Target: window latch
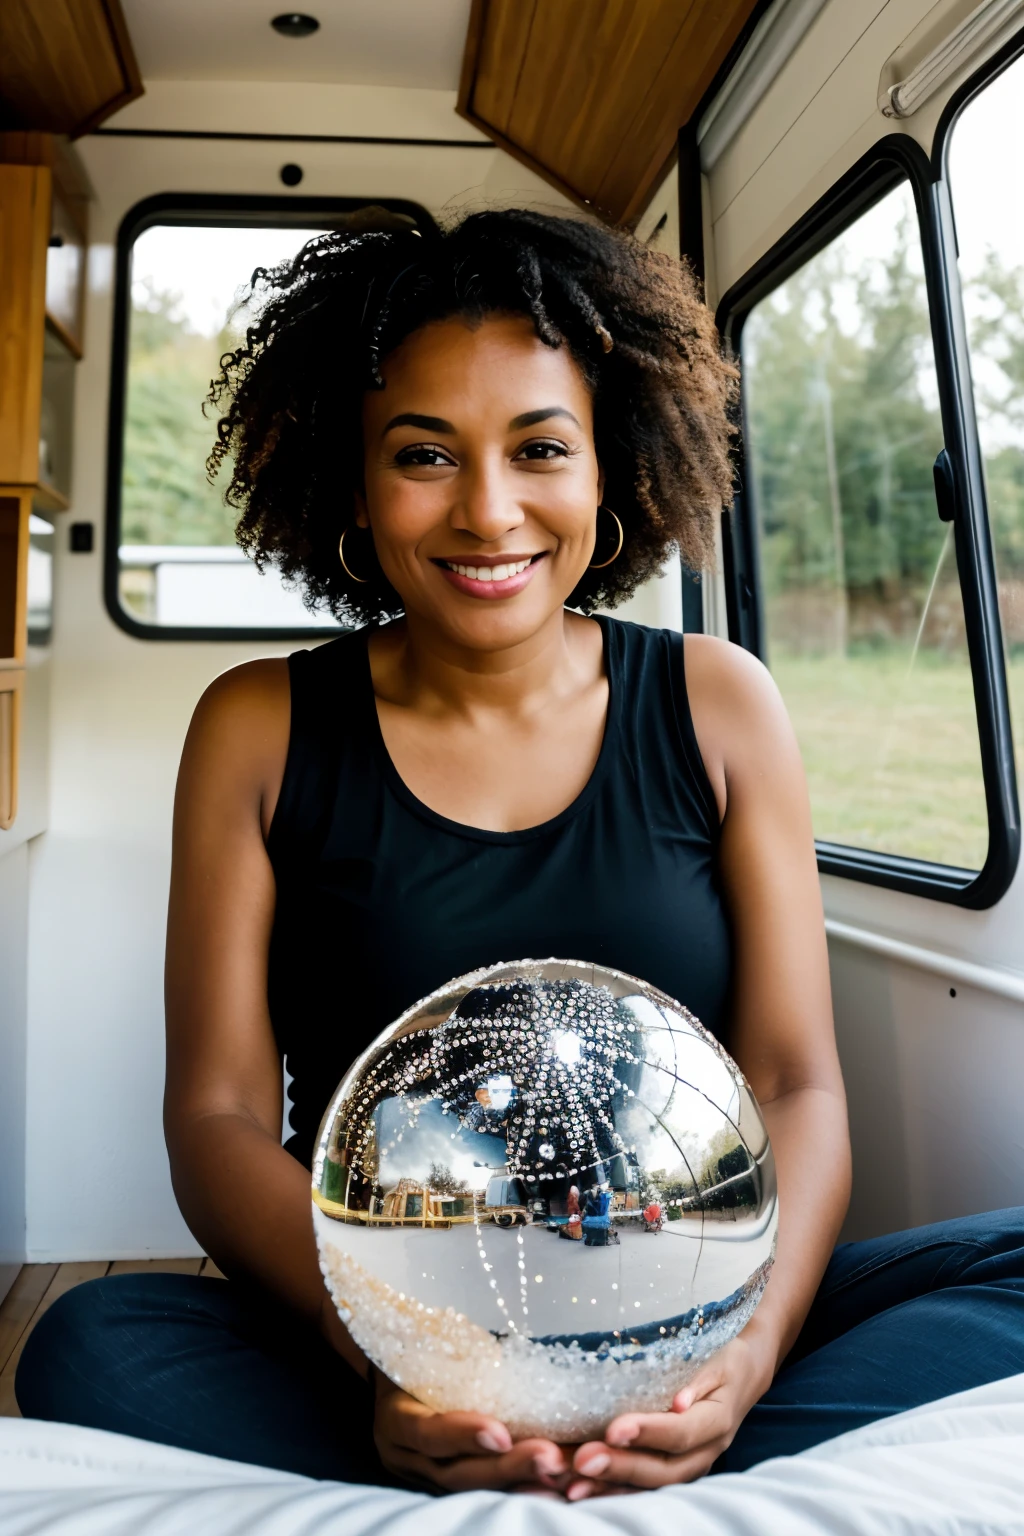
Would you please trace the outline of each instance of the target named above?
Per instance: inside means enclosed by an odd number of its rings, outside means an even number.
[[[944,447],[935,459],[933,467],[933,475],[938,515],[943,522],[953,522],[955,517],[956,495],[952,463],[947,451]]]

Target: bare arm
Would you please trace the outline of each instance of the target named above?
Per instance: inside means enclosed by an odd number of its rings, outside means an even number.
[[[283,772],[288,740],[289,698],[286,664],[268,660],[234,670],[214,683],[198,706],[185,745],[176,794],[166,973],[167,1057],[165,1128],[176,1196],[189,1227],[225,1273],[252,1278],[314,1324],[325,1328],[349,1362],[365,1372],[365,1361],[325,1303],[309,1212],[309,1174],[281,1146],[282,1074],[267,1005],[267,956],[275,902],[274,878],[264,844]]]
[[[678,1398],[670,1415],[624,1415],[608,1426],[605,1445],[591,1442],[576,1453],[574,1468],[592,1478],[649,1487],[700,1476],[731,1442],[743,1417],[768,1386],[800,1331],[836,1241],[847,1207],[850,1188],[850,1154],[844,1089],[834,1037],[826,943],[807,791],[795,737],[778,692],[760,663],[738,648],[704,636],[686,637],[687,683],[697,735],[722,816],[721,873],[735,941],[734,1008],[729,1046],[760,1103],[772,1142],[779,1184],[779,1228],[776,1260],[766,1292],[744,1334],[716,1355]],[[576,1497],[593,1490],[593,1484],[574,1488]]]
[[[213,684],[196,710],[184,749],[176,795],[166,974],[167,1054],[165,1129],[177,1202],[192,1232],[227,1275],[254,1280],[321,1331],[353,1368],[366,1376],[369,1364],[338,1318],[320,1275],[311,1215],[310,1173],[281,1147],[282,1071],[267,1005],[267,961],[275,904],[275,883],[265,845],[287,756],[290,707],[286,664],[268,660],[236,669]],[[527,1486],[564,1465],[561,1451],[540,1439],[513,1444],[507,1428],[488,1414],[435,1414],[378,1376],[375,1434],[382,1459],[395,1472],[449,1488]]]
[[[750,1329],[768,1345],[773,1375],[797,1337],[830,1257],[849,1203],[851,1169],[845,1094],[834,1036],[828,958],[808,796],[796,739],[776,687],[759,663],[736,647],[700,640],[686,644],[698,678],[697,726],[706,738],[709,726],[722,747],[708,770],[726,784],[720,863],[736,942],[735,1001],[731,1047],[761,1106],[772,1142],[779,1180],[779,1238],[772,1279]]]

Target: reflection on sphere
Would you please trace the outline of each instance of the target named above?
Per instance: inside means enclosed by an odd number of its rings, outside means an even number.
[[[762,1117],[742,1074],[718,1042],[682,1006],[635,977],[576,961],[545,960],[500,964],[455,980],[404,1014],[354,1063],[322,1122],[313,1168],[314,1222],[325,1281],[356,1342],[387,1376],[437,1410],[472,1409],[496,1415],[518,1436],[535,1433],[570,1442],[595,1435],[620,1411],[664,1411],[701,1364],[747,1323],[767,1282],[778,1224],[774,1163]]]

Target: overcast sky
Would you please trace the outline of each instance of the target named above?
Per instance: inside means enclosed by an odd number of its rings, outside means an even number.
[[[145,231],[134,244],[132,259],[133,284],[148,278],[158,291],[180,294],[180,310],[193,331],[216,337],[237,297],[258,265],[272,266],[294,255],[318,230],[287,228],[220,228],[156,225]]]

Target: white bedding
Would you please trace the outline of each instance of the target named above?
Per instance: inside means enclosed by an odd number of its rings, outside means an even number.
[[[322,1482],[199,1455],[103,1432],[31,1421],[0,1419],[0,1536],[394,1536],[669,1536],[818,1536],[925,1536],[1024,1535],[1024,1379],[1024,1373],[855,1431],[798,1456],[776,1459],[741,1475],[724,1475],[664,1491],[576,1504],[481,1492],[434,1499],[421,1494]]]

